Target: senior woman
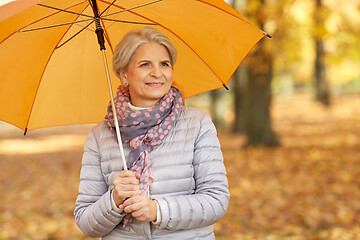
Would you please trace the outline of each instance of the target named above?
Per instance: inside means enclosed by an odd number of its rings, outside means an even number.
[[[152,28],[144,28],[127,34],[115,49],[113,60],[114,70],[122,83],[119,87],[115,99],[115,103],[127,164],[130,170],[123,170],[116,138],[111,103],[105,119],[91,130],[85,144],[80,177],[79,193],[74,213],[77,225],[88,236],[104,239],[215,239],[212,225],[223,217],[228,207],[229,193],[223,158],[215,128],[209,115],[199,110],[183,106],[182,93],[172,85],[174,66],[176,59],[176,49],[165,35]]]

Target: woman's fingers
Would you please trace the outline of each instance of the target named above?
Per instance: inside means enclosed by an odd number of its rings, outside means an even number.
[[[140,194],[139,180],[140,176],[138,173],[131,171],[127,170],[117,173],[114,177],[113,185],[114,183],[113,197],[116,205],[118,206],[127,198]]]
[[[139,175],[138,173],[130,170],[124,170],[120,172],[115,175],[118,175],[122,177],[135,177]]]
[[[138,173],[132,171],[126,170],[124,171],[122,171],[116,174],[115,173],[114,180],[114,185],[115,183],[120,184],[138,184],[139,180],[140,177]]]
[[[156,220],[157,209],[156,204],[155,202],[151,200],[147,197],[143,195],[136,195],[124,201],[124,203],[120,205],[120,208],[124,210],[127,213],[131,213],[131,215],[135,218],[140,221],[152,221]]]
[[[140,191],[139,186],[135,185],[133,186],[114,186],[114,194],[118,195],[124,198],[127,198],[140,194]]]
[[[142,195],[136,195],[124,201],[124,203],[120,205],[124,210],[127,213],[131,213],[135,211],[137,211],[142,208],[145,204],[143,200],[143,198],[146,196]]]

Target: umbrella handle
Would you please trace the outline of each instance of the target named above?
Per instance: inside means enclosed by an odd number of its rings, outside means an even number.
[[[109,89],[112,108],[114,118],[114,122],[116,130],[116,132],[121,159],[123,163],[124,169],[124,170],[128,170],[124,154],[124,152],[121,138],[120,133],[117,116],[114,103],[112,89],[109,71],[108,66],[108,64],[105,51],[105,47],[104,43],[105,43],[103,32],[104,32],[101,26],[100,21],[100,16],[99,14],[96,0],[92,0],[92,7],[95,19],[96,30],[95,32],[97,36],[98,42],[100,46],[100,49],[102,53],[106,72],[107,76],[108,85]]]
[[[105,50],[106,49],[102,49],[101,51],[103,55],[104,63],[106,71],[108,84],[109,88],[111,102],[114,119],[114,121],[116,132],[121,159],[123,163],[124,169],[124,170],[128,170],[126,162],[123,148],[122,141],[120,134],[120,130],[119,128],[118,121],[113,98],[112,87],[110,79],[109,71],[108,66]]]

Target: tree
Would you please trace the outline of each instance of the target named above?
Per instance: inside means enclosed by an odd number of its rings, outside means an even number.
[[[237,96],[235,105],[237,118],[236,122],[237,126],[235,124],[237,130],[245,129],[245,133],[248,139],[247,145],[255,145],[276,146],[280,144],[277,136],[273,130],[271,124],[270,108],[272,95],[271,90],[271,83],[273,74],[272,63],[272,55],[270,50],[269,52],[264,43],[265,39],[259,43],[247,58],[241,69],[236,72],[235,80],[236,84],[239,84],[239,78],[237,79],[239,72],[248,79],[246,90],[242,92],[239,85],[235,86]],[[252,0],[247,2],[252,5],[251,6],[252,11],[247,12],[257,22],[259,27],[262,29],[266,20],[265,14],[263,10],[266,4],[264,0]],[[239,119],[241,113],[243,113],[241,118]],[[244,127],[240,126],[244,123]]]
[[[210,111],[212,118],[213,121],[215,125],[218,129],[222,129],[224,124],[223,118],[222,118],[220,113],[219,112],[219,107],[218,109],[220,99],[221,97],[221,93],[220,91],[224,89],[215,89],[217,90],[213,90],[209,93],[211,98]]]
[[[245,64],[241,64],[238,68],[233,75],[233,79],[232,81],[234,84],[233,88],[234,94],[234,109],[235,119],[233,127],[233,132],[236,133],[245,133],[246,124],[245,123],[245,118],[247,105],[246,92],[245,92],[247,88],[248,78],[247,68]]]
[[[324,56],[325,58],[323,35],[325,31],[324,22],[325,24],[324,13],[324,8],[321,0],[315,0],[316,5],[314,13],[315,27],[315,52],[316,52],[314,68],[314,74],[316,94],[316,99],[322,103],[327,106],[330,105],[330,92],[329,85],[327,81],[326,72],[326,67],[324,63]]]
[[[247,112],[246,131],[248,139],[248,145],[257,145],[261,144],[267,146],[278,146],[279,142],[278,138],[272,128],[271,121],[270,109],[272,97],[271,86],[273,73],[272,64],[272,56],[266,50],[262,41],[254,52],[252,59],[257,62],[249,65],[248,66],[249,81],[248,86],[248,100],[249,104],[247,108]]]

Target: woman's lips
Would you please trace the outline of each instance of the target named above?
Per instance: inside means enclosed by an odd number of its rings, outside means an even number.
[[[165,83],[157,82],[149,82],[151,83],[146,83],[147,86],[152,87],[156,87],[154,88],[158,87],[162,87],[164,84]]]

